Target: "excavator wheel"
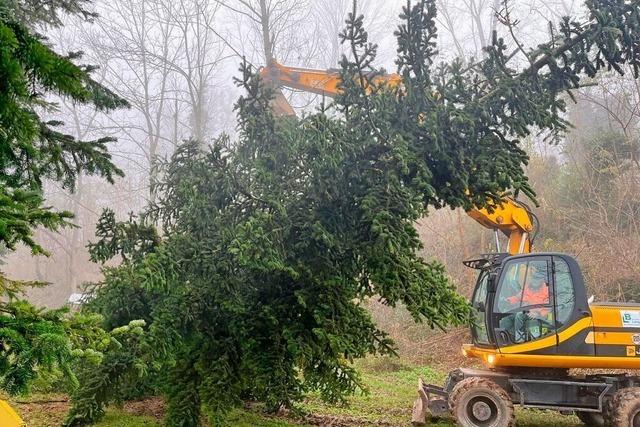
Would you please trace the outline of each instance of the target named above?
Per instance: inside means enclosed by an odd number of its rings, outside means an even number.
[[[611,427],[640,427],[640,387],[632,387],[619,390],[614,395],[611,402],[612,408],[610,423]]]
[[[505,390],[494,382],[488,379],[479,377],[470,377],[459,382],[452,390],[449,399],[451,410],[459,426],[464,427],[511,427],[515,426],[514,406],[509,396]]]
[[[595,412],[576,412],[576,415],[585,426],[592,427],[605,427],[605,419],[603,414]]]

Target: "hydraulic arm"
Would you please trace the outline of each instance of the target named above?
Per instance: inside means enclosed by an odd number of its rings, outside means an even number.
[[[340,91],[339,87],[340,77],[337,70],[316,70],[284,66],[274,61],[267,66],[262,68],[260,74],[263,80],[276,88],[276,95],[272,102],[272,108],[276,114],[281,115],[294,116],[295,112],[284,96],[279,90],[280,86],[332,97],[336,96]],[[468,215],[482,225],[497,232],[501,232],[509,238],[508,251],[511,254],[530,253],[532,244],[532,233],[534,233],[534,217],[526,205],[510,197],[504,197],[501,204],[492,206],[492,213],[487,209],[474,209],[468,212]],[[385,74],[374,77],[374,83],[386,82],[389,86],[396,86],[401,84],[401,77],[396,74]],[[498,238],[496,236],[496,247],[500,250]]]
[[[277,88],[282,86],[303,91],[331,97],[335,97],[340,92],[339,87],[340,79],[338,70],[316,70],[284,66],[274,61],[260,70],[260,74],[263,80]],[[276,96],[272,102],[272,108],[276,114],[291,116],[295,115],[294,111],[280,91],[278,89]],[[396,74],[382,74],[374,77],[373,83],[379,83],[384,82],[391,86],[398,86],[401,82],[401,77]]]
[[[501,205],[492,205],[492,212],[485,208],[481,209],[474,209],[467,212],[468,215],[476,221],[487,228],[501,232],[508,237],[508,253],[513,254],[531,253],[534,229],[534,216],[528,207],[524,204],[510,197],[503,197]],[[496,244],[498,252],[500,252],[500,247],[498,238],[496,236]]]

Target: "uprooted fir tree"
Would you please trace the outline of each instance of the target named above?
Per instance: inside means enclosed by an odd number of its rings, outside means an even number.
[[[362,303],[372,297],[389,305],[404,304],[415,319],[435,328],[464,322],[467,318],[467,304],[455,292],[440,263],[423,261],[417,254],[421,246],[414,224],[430,208],[482,207],[508,189],[533,195],[523,169],[528,157],[519,144],[534,129],[558,136],[569,126],[563,118],[566,93],[602,69],[620,70],[625,63],[637,73],[640,59],[640,7],[638,1],[587,0],[585,20],[565,18],[550,32],[549,41],[529,51],[518,44],[516,55],[502,38],[494,37],[483,61],[436,64],[436,0],[423,0],[404,8],[397,32],[400,87],[373,86],[370,68],[377,52],[354,9],[341,36],[351,53],[341,61],[342,93],[331,107],[335,112],[320,111],[298,120],[274,117],[269,107],[271,92],[246,65],[238,82],[246,93],[237,103],[239,139],[233,143],[224,135],[203,151],[200,142],[186,142],[165,166],[157,202],[141,220],[118,224],[110,213],[100,223],[101,240],[90,249],[97,262],[122,254],[122,266],[105,268],[105,281],[97,286],[90,308],[104,314],[114,327],[140,317],[150,322],[149,343],[168,403],[167,426],[198,426],[203,413],[216,423],[222,421],[226,412],[246,399],[262,401],[268,410],[291,406],[311,389],[333,403],[362,386],[351,361],[369,354],[393,354],[393,343],[373,322]],[[79,388],[67,425],[81,425],[95,418],[89,409],[102,408],[115,396]],[[154,239],[149,217],[163,226],[163,240]],[[104,379],[121,371],[107,366],[95,372]],[[509,65],[515,56],[529,64],[518,70]],[[99,384],[88,371],[85,382]],[[513,26],[505,11],[501,21]]]

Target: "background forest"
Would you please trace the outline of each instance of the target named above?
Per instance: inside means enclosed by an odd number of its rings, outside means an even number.
[[[249,393],[273,412],[315,389],[325,401],[338,402],[359,387],[359,378],[345,362],[373,353],[393,354],[392,338],[401,357],[422,363],[440,356],[465,337],[462,329],[444,337],[436,326],[464,323],[465,307],[449,285],[466,297],[473,287],[474,273],[462,267],[461,260],[493,249],[493,236],[464,215],[461,182],[448,194],[433,177],[412,163],[414,152],[399,144],[400,160],[381,157],[363,136],[363,155],[350,151],[349,136],[325,109],[325,98],[296,91],[283,90],[305,125],[276,121],[268,112],[268,96],[250,73],[274,58],[286,65],[354,72],[371,58],[377,68],[406,70],[405,79],[421,89],[434,84],[409,59],[412,46],[397,50],[394,33],[404,1],[362,0],[356,3],[365,20],[344,20],[353,7],[352,0],[97,0],[84,8],[56,16],[25,7],[15,19],[31,31],[46,35],[46,43],[58,52],[75,52],[64,58],[90,64],[91,79],[74,88],[38,76],[40,84],[53,92],[39,111],[47,137],[74,146],[77,171],[56,157],[40,166],[34,184],[44,190],[44,203],[63,214],[35,221],[34,240],[2,252],[2,272],[10,279],[50,283],[27,290],[28,300],[36,306],[79,308],[79,294],[99,295],[87,307],[105,316],[102,323],[90,314],[64,326],[89,365],[77,364],[78,354],[62,354],[49,364],[75,370],[67,376],[74,404],[66,423],[71,426],[101,417],[106,403],[163,389],[168,398],[169,425],[198,425],[202,406],[210,420],[218,420]],[[556,101],[555,92],[569,85],[574,68],[582,70],[581,56],[564,70],[566,79],[522,111],[542,113],[524,124],[525,132],[504,116],[511,136],[522,140],[512,159],[497,161],[496,179],[478,176],[473,185],[492,194],[506,187],[535,191],[540,225],[534,248],[575,254],[586,276],[587,287],[597,300],[640,300],[640,181],[640,86],[634,75],[637,59],[621,60],[628,52],[605,58],[615,69],[596,74],[594,68],[578,89]],[[435,18],[431,9],[415,16],[426,35],[438,34],[437,54],[430,44],[420,45],[428,63],[462,59],[445,72],[453,74],[476,66],[475,59],[494,65],[505,57],[499,36],[534,46],[556,36],[546,23],[586,13],[585,4],[571,0],[502,1],[498,0],[437,0]],[[364,174],[343,178],[339,163],[357,162],[365,154],[389,170],[387,187],[415,172],[409,191],[399,183],[389,200],[378,177]],[[341,223],[329,232],[321,208],[313,225],[294,213],[335,200],[303,184],[311,175],[336,192]],[[370,135],[368,105],[359,102],[357,85],[347,86],[335,109],[363,135]],[[340,305],[340,321],[317,315],[328,306],[315,307],[314,315],[281,325],[293,303],[305,308],[321,301]],[[381,92],[375,121],[406,132],[396,140],[421,130],[386,117],[384,108],[403,112],[405,106]],[[172,355],[170,381],[161,383],[163,351]],[[342,195],[343,186],[354,181],[364,189],[353,200]],[[27,370],[15,374],[15,392],[25,388]],[[326,135],[339,136],[348,142],[334,151]],[[526,69],[528,56],[512,55],[514,68]],[[336,297],[321,286],[308,285],[334,283],[344,294]],[[439,92],[454,99],[462,95],[444,83]],[[320,259],[312,258],[321,244],[335,251]],[[409,89],[408,102],[436,102],[430,94],[415,101]],[[312,338],[304,337],[307,325],[318,325]],[[278,245],[298,251],[294,256],[280,253]],[[326,171],[326,158],[335,159],[333,174]],[[422,248],[409,225],[416,221]],[[47,313],[56,325],[63,312]],[[501,74],[488,66],[481,72],[493,76]],[[363,258],[367,275],[357,280]],[[85,149],[80,141],[91,141],[96,151]],[[365,300],[362,308],[343,301]],[[562,133],[565,120],[576,126]],[[392,214],[375,210],[385,203]],[[305,367],[302,382],[295,367]],[[409,254],[419,247],[420,261]],[[238,345],[234,337],[252,337]],[[518,171],[522,162],[529,182]],[[431,287],[415,286],[423,278]],[[233,323],[242,314],[250,320]],[[359,231],[370,226],[373,236]],[[142,338],[146,326],[152,339]],[[490,162],[479,154],[479,165]],[[379,329],[367,321],[370,313]],[[418,187],[429,195],[416,196]],[[419,206],[430,206],[425,216]],[[353,255],[353,266],[343,261]]]

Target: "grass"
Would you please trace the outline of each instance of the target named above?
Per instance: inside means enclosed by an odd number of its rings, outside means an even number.
[[[355,396],[349,399],[349,405],[345,407],[334,407],[324,404],[314,395],[310,396],[303,405],[303,409],[315,415],[337,415],[350,417],[375,424],[385,423],[395,425],[403,425],[410,419],[412,404],[416,397],[417,378],[421,377],[430,382],[441,384],[446,376],[443,372],[429,367],[411,367],[399,364],[397,360],[385,358],[367,360],[360,363],[364,383],[368,389],[368,393]]]
[[[264,427],[283,427],[304,426],[307,424],[301,424],[291,421],[285,419],[271,418],[259,413],[246,410],[236,410],[231,415],[229,421],[229,425],[236,427],[253,427],[257,426]]]
[[[0,399],[6,399],[14,409],[22,418],[28,427],[49,427],[60,426],[66,417],[69,407],[68,396],[61,394],[54,394],[34,393],[25,398],[10,398],[5,395],[0,395]],[[135,415],[119,408],[112,407],[107,409],[105,416],[95,427],[160,427],[163,425],[161,421],[151,416],[145,416]]]
[[[120,410],[109,410],[103,420],[95,425],[95,427],[161,427],[163,424],[159,421],[153,418],[144,416],[140,416],[128,414]]]
[[[300,419],[267,416],[256,410],[236,410],[231,415],[229,424],[235,427],[296,427],[313,425],[402,426],[409,426],[412,407],[416,394],[417,379],[421,377],[428,382],[442,384],[446,376],[446,369],[436,367],[414,366],[389,358],[373,358],[358,362],[368,393],[350,397],[347,406],[331,406],[322,402],[317,395],[311,395],[300,405],[303,412],[308,414],[306,418]],[[29,427],[46,427],[59,426],[65,415],[69,404],[63,401],[65,396],[43,395],[45,396],[31,396],[27,401],[11,402],[13,407],[19,412]],[[517,410],[517,426],[522,427],[539,427],[543,426],[572,427],[582,426],[575,416],[562,416],[555,412],[526,410]],[[162,427],[162,421],[155,416],[134,415],[130,410],[124,409],[110,408],[102,421],[95,426],[100,427]],[[454,421],[446,419],[432,422],[428,426],[451,427],[455,425]]]

